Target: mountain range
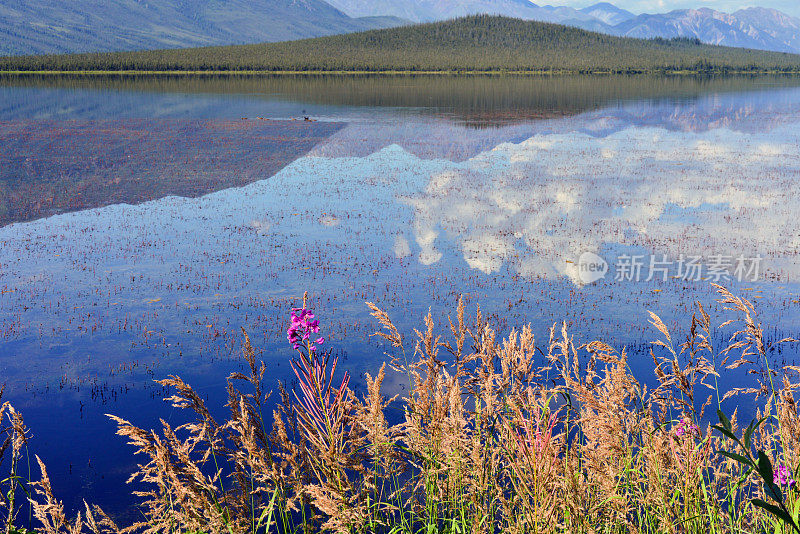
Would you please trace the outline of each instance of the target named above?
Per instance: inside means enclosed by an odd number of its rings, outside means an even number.
[[[409,22],[392,17],[351,17],[322,0],[0,0],[0,55],[43,54],[187,47],[271,42],[352,32],[395,26]]]
[[[0,71],[49,72],[79,71],[84,72],[171,72],[176,71],[309,73],[354,72],[413,73],[492,73],[507,72],[591,74],[695,73],[700,74],[800,72],[800,55],[768,51],[707,45],[695,39],[641,39],[608,35],[569,26],[495,15],[479,14],[442,21],[285,42],[181,49],[37,56],[33,55],[0,58]]]
[[[776,10],[761,8],[748,8],[729,14],[705,8],[694,10],[680,10],[664,14],[650,15],[640,15],[614,26],[608,33],[633,37],[662,37],[666,38],[679,37],[696,37],[705,43],[796,53],[800,52],[800,19],[794,18]]]
[[[173,48],[283,41],[397,26],[412,23],[440,21],[471,14],[493,14],[528,20],[557,23],[617,36],[648,38],[697,38],[704,43],[785,52],[800,53],[800,19],[773,9],[754,7],[727,13],[707,8],[676,10],[667,13],[635,14],[605,2],[581,9],[536,4],[528,0],[113,0],[82,0],[74,2],[59,0],[0,0],[0,55],[40,54]]]
[[[443,20],[461,15],[477,13],[497,14],[530,20],[558,23],[619,36],[646,38],[672,38],[676,37],[699,38],[703,43],[786,52],[800,53],[800,20],[774,9],[754,7],[726,13],[707,8],[676,10],[666,13],[637,15],[606,2],[602,2],[582,9],[560,6],[538,5],[527,0],[326,0],[333,6],[352,16],[390,15],[420,22]]]

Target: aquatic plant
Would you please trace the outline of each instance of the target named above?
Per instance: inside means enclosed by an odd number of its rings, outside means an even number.
[[[26,481],[20,474],[21,462],[24,448],[27,443],[29,431],[25,426],[21,413],[16,410],[7,401],[0,404],[0,442],[0,465],[3,465],[4,455],[10,450],[10,457],[8,471],[9,475],[0,481],[0,509],[5,512],[3,526],[5,534],[9,534],[15,530],[15,520],[19,511],[19,503],[17,499],[26,491],[25,485]],[[4,388],[0,388],[0,401],[2,401]]]
[[[167,400],[175,407],[194,412],[194,421],[174,428],[163,420],[161,430],[145,430],[111,415],[143,460],[133,477],[149,489],[139,493],[143,521],[120,529],[100,508],[90,506],[70,521],[53,495],[43,462],[39,461],[42,476],[29,498],[39,528],[46,533],[276,532],[495,533],[560,532],[797,532],[800,503],[793,478],[800,460],[800,424],[792,379],[799,368],[770,369],[769,348],[751,303],[716,285],[721,303],[742,323],[725,348],[713,347],[711,317],[699,303],[684,342],[676,345],[666,324],[652,312],[651,323],[660,334],[651,349],[657,386],[649,389],[631,374],[627,354],[600,340],[578,345],[565,324],[554,326],[543,348],[537,346],[530,325],[499,340],[478,307],[473,321],[467,321],[464,301],[460,299],[446,334],[438,334],[430,312],[410,347],[387,313],[374,304],[367,304],[381,328],[375,335],[391,356],[374,377],[366,374],[366,392],[360,396],[350,389],[348,373],[337,373],[338,362],[320,334],[320,320],[306,305],[293,310],[286,330],[298,384],[290,391],[281,386],[271,419],[263,415],[270,398],[264,386],[265,368],[244,332],[244,356],[251,373],[233,373],[228,380],[228,419],[220,423],[191,386],[175,376],[159,382],[175,391]],[[722,413],[732,397],[748,394],[763,400],[755,421],[743,429]],[[757,383],[747,390],[718,391],[714,378],[748,365]],[[10,418],[12,441],[25,439],[20,416],[5,403],[0,413]],[[382,388],[389,373],[405,384],[399,394],[387,399]],[[13,527],[15,503],[3,500],[7,531]],[[711,427],[704,412],[713,404],[721,424]]]

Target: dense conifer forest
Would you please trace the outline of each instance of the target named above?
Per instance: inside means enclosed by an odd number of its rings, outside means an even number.
[[[347,71],[377,72],[382,71],[445,72],[496,71],[554,71],[578,73],[605,72],[625,73],[682,71],[705,72],[727,72],[800,71],[800,55],[705,45],[691,39],[649,40],[616,37],[565,26],[496,16],[478,15],[449,21],[278,43],[169,50],[0,58],[0,70],[17,71]]]

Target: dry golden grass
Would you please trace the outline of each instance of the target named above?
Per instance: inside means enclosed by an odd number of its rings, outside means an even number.
[[[118,431],[143,459],[133,477],[150,488],[139,494],[144,520],[120,529],[100,508],[90,506],[70,521],[53,495],[44,465],[30,501],[43,533],[54,533],[291,532],[470,532],[474,533],[583,532],[780,532],[783,527],[749,501],[753,498],[769,499],[756,475],[718,451],[735,449],[731,441],[703,424],[707,408],[717,409],[731,395],[748,394],[763,400],[758,415],[767,419],[753,433],[754,446],[795,472],[800,462],[800,426],[796,398],[798,367],[772,370],[753,304],[718,286],[720,301],[739,323],[726,348],[714,348],[712,319],[699,302],[684,342],[676,345],[675,336],[654,312],[649,317],[659,336],[651,350],[657,387],[649,389],[632,375],[626,353],[601,340],[578,345],[563,325],[555,326],[541,351],[529,325],[499,340],[478,309],[474,321],[467,321],[461,300],[446,334],[437,334],[430,312],[410,348],[387,314],[371,303],[367,304],[382,330],[377,334],[392,352],[390,366],[409,380],[404,397],[387,398],[382,391],[388,366],[366,377],[366,394],[359,399],[329,353],[306,351],[292,361],[300,386],[296,391],[279,390],[280,400],[268,421],[262,414],[270,393],[265,393],[264,368],[245,333],[244,355],[251,374],[235,373],[228,378],[228,420],[219,423],[191,387],[176,376],[159,382],[175,391],[170,405],[194,412],[194,422],[173,428],[162,420],[161,430],[145,430],[117,417]],[[7,402],[0,407],[0,462],[8,451],[13,474],[28,436],[21,417]],[[718,377],[748,365],[757,385],[746,390],[719,391]],[[2,500],[7,534],[14,528],[19,480],[11,477]],[[785,487],[786,503],[800,510],[800,497]]]

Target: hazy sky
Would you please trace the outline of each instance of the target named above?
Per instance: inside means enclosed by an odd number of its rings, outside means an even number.
[[[613,4],[636,13],[647,12],[664,12],[676,9],[682,9],[704,7],[709,7],[721,11],[730,12],[741,8],[754,6],[768,7],[780,10],[794,16],[800,16],[800,0],[661,0],[606,0]],[[565,5],[579,8],[594,4],[601,0],[532,0],[539,5]]]

